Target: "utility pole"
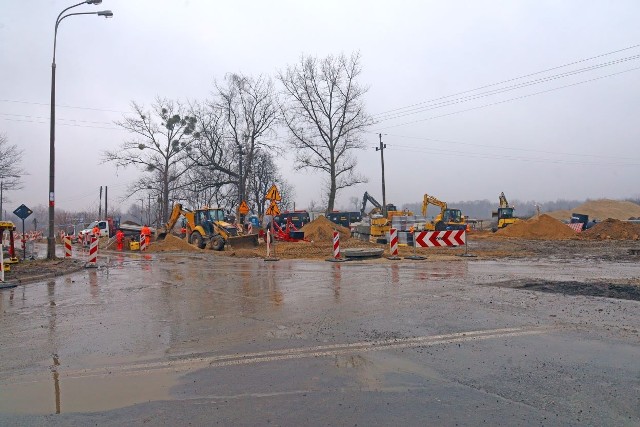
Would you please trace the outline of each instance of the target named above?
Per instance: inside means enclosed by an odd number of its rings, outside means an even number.
[[[98,220],[102,219],[102,186],[100,186],[99,195],[99,209]]]
[[[237,220],[239,224],[243,224],[244,218],[240,213],[239,208],[241,204],[244,200],[244,195],[245,185],[243,171],[243,157],[245,153],[243,152],[243,148],[240,144],[239,151],[239,198],[237,216]],[[245,134],[244,137],[245,142],[248,140],[249,136]]]
[[[140,213],[141,225],[144,225],[144,200],[145,199],[141,198],[141,211]]]
[[[147,224],[150,225],[151,225],[151,195],[152,194],[148,193],[148,213],[147,218],[148,216],[148,220]]]
[[[105,205],[104,212],[105,220],[108,216],[107,212],[108,200],[108,188],[109,187],[105,186]]]
[[[379,134],[379,147],[376,148],[376,151],[380,151],[381,156],[382,178],[382,190],[383,206],[382,213],[385,218],[387,215],[387,209],[386,198],[385,185],[384,162],[383,150],[386,148],[386,144],[383,144],[382,139],[382,134]]]

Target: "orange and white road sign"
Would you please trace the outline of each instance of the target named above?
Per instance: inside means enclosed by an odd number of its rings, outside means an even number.
[[[246,202],[246,201],[243,200],[239,206],[238,210],[240,214],[245,215],[249,212],[249,208]]]
[[[280,214],[280,211],[278,205],[273,200],[265,213],[267,215],[275,216]]]
[[[267,200],[276,201],[281,201],[282,199],[278,189],[274,183],[268,191],[265,197]]]

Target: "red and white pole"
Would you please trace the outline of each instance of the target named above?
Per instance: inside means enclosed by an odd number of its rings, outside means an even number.
[[[3,252],[1,242],[0,244],[0,282],[4,282],[5,281],[4,272],[4,267]]]
[[[72,257],[72,253],[71,238],[70,236],[66,236],[63,238],[65,253],[65,258],[70,258]]]
[[[334,230],[333,235],[333,253],[334,259],[340,259],[340,249],[339,234],[338,232]]]
[[[271,230],[267,229],[266,236],[267,253],[267,257],[270,257],[270,250],[271,236],[270,231]]]
[[[395,228],[391,228],[390,231],[390,252],[392,257],[397,257],[398,255],[398,230]]]
[[[146,236],[144,235],[140,235],[140,251],[142,251],[146,250]]]
[[[91,266],[95,267],[97,264],[98,248],[98,244],[99,240],[95,237],[91,237],[89,253],[88,265]]]

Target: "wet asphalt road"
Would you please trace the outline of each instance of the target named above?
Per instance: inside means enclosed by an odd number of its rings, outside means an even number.
[[[637,281],[640,276],[639,263],[526,260],[485,261],[473,260],[327,263],[323,261],[266,261],[218,257],[210,255],[113,255],[101,258],[102,267],[0,292],[0,425],[302,425],[640,425],[640,305],[639,301],[545,293],[494,285],[516,280]]]

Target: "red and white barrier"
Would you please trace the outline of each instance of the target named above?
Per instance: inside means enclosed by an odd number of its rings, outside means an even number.
[[[70,236],[65,236],[63,240],[64,244],[65,254],[65,258],[68,258],[72,257],[72,253],[71,238]]]
[[[451,230],[447,231],[425,231],[414,234],[414,241],[416,246],[425,247],[461,246],[466,244],[466,231],[462,230]]]
[[[140,251],[145,251],[147,247],[146,242],[146,236],[144,235],[140,235]]]
[[[269,229],[267,229],[266,238],[267,253],[267,257],[268,259],[271,255],[271,234]]]
[[[582,232],[583,223],[570,223],[566,225],[568,226],[576,232]]]
[[[94,266],[94,268],[97,264],[98,248],[99,239],[95,237],[92,237],[91,239],[89,253],[88,265],[90,266]]]
[[[398,255],[398,230],[395,228],[391,228],[390,231],[390,253],[392,257],[397,257]]]
[[[0,247],[0,282],[4,282],[5,281],[4,272],[4,266],[3,251],[1,245]]]
[[[340,249],[339,234],[336,230],[333,233],[333,258],[336,259],[341,259],[340,254]]]

